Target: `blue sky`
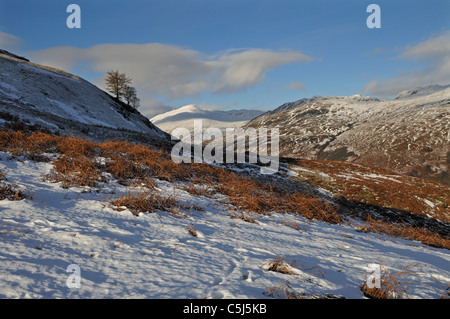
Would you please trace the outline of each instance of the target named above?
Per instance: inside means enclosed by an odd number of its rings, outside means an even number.
[[[357,93],[386,97],[410,86],[450,83],[450,1],[446,0],[388,0],[317,0],[313,1],[289,0],[170,0],[160,1],[138,0],[122,1],[110,0],[34,1],[0,0],[0,47],[26,56],[33,61],[58,67],[74,73],[102,87],[103,76],[107,69],[117,68],[131,76],[141,96],[143,113],[150,116],[168,109],[193,103],[213,108],[233,109],[237,108],[272,109],[283,103],[317,95],[352,95]],[[66,8],[71,2],[81,6],[81,29],[68,29]],[[366,7],[373,2],[381,7],[381,29],[368,29]]]

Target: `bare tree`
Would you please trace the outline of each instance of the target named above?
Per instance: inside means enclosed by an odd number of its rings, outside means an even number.
[[[125,90],[131,83],[131,79],[127,77],[125,73],[121,73],[120,74],[118,70],[114,71],[111,71],[107,72],[106,79],[106,83],[108,92],[114,94],[117,99],[121,99],[119,98],[124,95]]]
[[[128,86],[127,86],[124,91],[123,97],[128,105],[131,106],[136,109],[140,106],[140,100],[137,95],[137,91],[134,87]]]
[[[140,98],[136,97],[138,96],[136,95],[132,98],[131,103],[130,105],[134,108],[137,109],[140,107]]]
[[[131,86],[126,86],[123,93],[123,97],[126,103],[131,106],[132,102],[137,98],[137,92],[135,88]]]

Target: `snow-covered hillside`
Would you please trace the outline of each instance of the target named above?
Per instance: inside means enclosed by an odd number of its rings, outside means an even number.
[[[403,92],[396,98],[391,100],[384,100],[358,95],[347,97],[326,97],[322,96],[286,104],[249,122],[246,127],[278,127],[280,131],[280,152],[284,156],[308,159],[320,159],[343,160],[386,168],[400,173],[432,177],[444,182],[450,182],[448,171],[448,163],[450,136],[450,87],[433,86],[422,89],[416,89]]]
[[[156,190],[179,201],[179,210],[171,213],[159,210],[137,216],[125,207],[118,211],[111,203],[111,199],[120,194],[143,190],[122,185],[113,180],[99,188],[76,187],[62,188],[60,183],[53,183],[43,180],[44,175],[51,173],[54,164],[47,162],[36,162],[0,153],[0,168],[9,182],[33,197],[19,201],[0,200],[0,298],[195,298],[250,298],[255,299],[284,298],[288,295],[306,298],[326,297],[365,298],[360,288],[373,264],[393,275],[398,274],[396,281],[405,285],[406,292],[393,297],[434,298],[448,297],[448,287],[450,280],[450,257],[448,250],[429,247],[417,242],[386,236],[357,231],[354,227],[309,220],[298,215],[277,213],[265,214],[245,213],[251,222],[231,216],[239,216],[239,211],[220,194],[212,197],[196,195],[183,190],[175,183],[156,180]],[[79,267],[79,281],[74,279],[73,266]],[[284,267],[278,271],[273,267],[274,261]]]
[[[201,120],[203,129],[210,128],[217,128],[222,130],[226,128],[236,128],[241,127],[254,118],[262,114],[263,112],[255,110],[241,110],[219,111],[204,110],[195,105],[187,105],[178,109],[155,116],[150,121],[162,130],[170,134],[175,128],[186,128],[192,132],[194,129],[194,120]]]
[[[429,85],[431,86],[424,87],[420,87],[400,92],[395,98],[396,99],[412,98],[425,95],[429,95],[433,93],[437,92],[450,88],[450,85],[443,86],[439,85]]]
[[[0,51],[0,125],[13,118],[29,125],[35,125],[56,132],[82,135],[95,139],[105,139],[122,136],[132,139],[141,136],[142,140],[149,139],[166,139],[167,136],[136,110],[116,101],[109,95],[92,84],[76,76],[57,69],[32,63],[5,51]]]

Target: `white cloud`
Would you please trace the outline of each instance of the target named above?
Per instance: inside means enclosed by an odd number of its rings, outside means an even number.
[[[306,91],[306,88],[302,82],[293,82],[286,86],[288,88],[295,89],[299,90]]]
[[[408,46],[401,55],[402,58],[425,59],[423,58],[435,58],[440,59],[443,57],[449,57],[450,51],[450,31],[449,31],[441,35],[420,43],[414,46]]]
[[[103,44],[84,49],[69,47],[56,47],[30,53],[31,58],[42,64],[53,66],[70,72],[76,66],[82,63],[88,63],[96,72],[103,73],[117,69],[131,77],[134,85],[139,89],[145,98],[165,97],[169,100],[194,96],[201,93],[226,93],[238,91],[257,85],[264,81],[266,73],[270,70],[291,63],[306,63],[313,59],[299,52],[291,51],[276,51],[256,49],[230,50],[210,56],[191,49],[158,43],[150,43],[148,44]],[[104,88],[104,79],[98,79],[95,84]],[[142,105],[146,104],[144,99]]]
[[[264,81],[266,72],[271,69],[273,69],[286,64],[290,64],[296,62],[309,62],[313,59],[298,52],[290,51],[275,52],[264,50],[249,50],[242,52],[229,54],[221,57],[218,62],[223,64],[224,71],[216,84],[215,90],[221,92],[225,92],[237,90],[258,84]]]
[[[398,57],[400,59],[406,59],[414,61],[418,63],[425,62],[430,66],[421,69],[417,67],[411,70],[407,70],[392,78],[384,80],[378,79],[371,80],[366,86],[364,91],[374,95],[383,96],[389,96],[397,94],[401,91],[417,87],[422,87],[434,84],[446,85],[450,83],[450,30],[440,35],[419,43],[416,45],[406,47]]]
[[[8,50],[14,49],[18,47],[21,43],[23,41],[19,38],[13,35],[5,33],[1,31],[0,32],[0,48]]]

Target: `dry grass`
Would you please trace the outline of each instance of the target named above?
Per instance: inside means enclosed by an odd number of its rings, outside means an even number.
[[[281,221],[281,225],[282,224],[289,227],[299,231],[306,231],[308,228],[305,226],[301,226],[298,222],[284,219]]]
[[[295,163],[313,173],[299,171],[301,178],[345,198],[350,201],[390,208],[423,216],[430,215],[445,222],[450,222],[450,194],[448,185],[433,181],[424,179],[401,175],[383,169],[344,162],[316,160],[300,160]]]
[[[268,214],[272,212],[289,212],[310,218],[335,223],[341,221],[333,207],[317,198],[310,197],[300,194],[289,194],[258,182],[249,179],[222,168],[204,164],[175,164],[167,153],[162,150],[155,150],[141,144],[135,144],[125,141],[112,141],[101,143],[96,143],[74,137],[61,137],[39,132],[30,133],[4,131],[0,131],[0,149],[16,156],[26,156],[31,159],[41,158],[45,153],[58,153],[58,158],[53,161],[55,171],[47,177],[50,181],[61,183],[62,187],[84,186],[95,187],[102,181],[102,173],[107,172],[120,183],[129,186],[142,185],[148,188],[153,188],[155,179],[165,180],[173,182],[187,182],[186,190],[192,193],[211,197],[214,191],[227,195],[232,204],[242,210],[263,214]]]
[[[315,266],[311,266],[299,265],[295,259],[290,262],[286,262],[287,257],[277,257],[265,263],[267,266],[267,270],[291,275],[295,275],[299,273],[297,270],[305,271],[312,275],[316,275],[320,276],[324,279],[325,272],[319,269]]]
[[[250,223],[258,224],[258,221],[254,218],[252,218],[246,215],[242,212],[239,213],[235,211],[231,211],[226,215],[230,216],[233,219],[239,219],[244,221]]]
[[[337,223],[342,221],[332,206],[319,199],[298,194],[289,194],[272,189],[271,187],[215,166],[195,163],[191,164],[174,164],[169,156],[161,151],[154,151],[142,145],[133,145],[127,142],[108,142],[100,145],[102,156],[114,159],[105,167],[115,178],[122,179],[138,178],[138,180],[147,180],[151,177],[171,181],[184,181],[188,183],[182,188],[194,195],[211,196],[215,191],[227,195],[233,205],[243,210],[263,214],[267,214],[272,211],[281,212],[290,212],[304,216],[311,219],[318,219],[328,222]],[[121,158],[114,160],[117,155]]]
[[[12,201],[19,201],[27,198],[31,199],[34,197],[31,195],[27,194],[16,186],[15,185],[11,185],[7,180],[3,172],[0,171],[0,200],[4,200],[6,199]]]
[[[296,191],[290,192],[233,172],[224,168],[205,164],[175,164],[168,153],[140,144],[135,144],[125,141],[112,141],[97,143],[74,137],[63,137],[40,132],[26,133],[19,131],[0,131],[0,150],[7,152],[14,156],[22,156],[35,161],[53,160],[54,171],[47,176],[48,180],[59,183],[66,188],[77,186],[98,187],[107,182],[106,173],[122,185],[143,187],[149,191],[145,194],[125,194],[114,203],[124,202],[136,215],[138,211],[152,211],[158,207],[177,215],[174,198],[166,198],[153,191],[156,179],[181,183],[183,189],[195,195],[211,197],[216,193],[226,195],[229,202],[241,213],[238,218],[251,222],[246,213],[269,214],[273,212],[294,214],[329,223],[341,223],[345,221],[334,205],[317,196],[307,195]],[[349,163],[324,161],[298,161],[299,165],[313,171],[325,173],[333,178],[325,178],[319,174],[302,174],[302,178],[351,200],[404,210],[416,214],[428,214],[430,207],[420,198],[424,198],[436,204],[433,211],[434,216],[444,221],[450,221],[450,214],[448,206],[448,187],[439,183],[415,178],[396,175],[389,179],[375,178],[364,178],[364,175],[383,174],[392,174],[391,172]],[[403,227],[390,227],[392,223],[380,224],[366,224],[366,231],[385,233],[416,240],[438,247],[449,247],[449,239],[424,229]],[[3,186],[3,197],[21,198],[21,194],[11,186]],[[57,154],[56,160],[47,154]]]
[[[243,176],[229,174],[224,181],[223,176],[219,176],[220,183],[217,188],[218,192],[227,195],[233,205],[244,211],[248,211],[263,214],[267,214],[271,212],[290,213],[303,216],[309,219],[315,219],[330,223],[340,223],[343,221],[333,206],[319,198],[314,197],[298,193],[289,193],[281,189],[252,180]]]
[[[82,155],[78,156],[63,155],[53,162],[55,172],[47,177],[53,182],[61,182],[63,188],[69,188],[73,186],[82,186],[95,187],[100,178],[100,170],[95,165],[93,161],[88,157]]]
[[[186,229],[190,235],[191,234],[194,237],[198,237],[198,234],[194,227],[191,225],[186,228]]]
[[[131,211],[134,215],[139,216],[139,213],[146,213],[144,212],[152,213],[157,210],[170,211],[177,206],[177,201],[173,196],[165,197],[160,195],[154,191],[150,191],[148,192],[136,193],[124,194],[114,201],[113,200],[113,205],[117,207],[119,211],[121,207],[125,207]]]
[[[16,235],[22,236],[30,232],[31,232],[31,230],[23,227],[14,227],[10,225],[7,223],[1,223],[0,226],[0,235],[10,234],[13,233]]]
[[[32,134],[26,134],[20,131],[16,132],[6,131],[0,131],[0,149],[8,152],[15,156],[23,156],[35,161],[45,161],[49,160],[42,154],[54,151],[57,141],[61,138],[55,136],[37,132]]]
[[[439,299],[443,299],[448,300],[450,299],[450,282],[447,286],[447,288],[440,294]]]
[[[19,201],[28,198],[32,198],[32,196],[30,195],[25,194],[24,192],[17,188],[7,183],[3,182],[0,181],[0,200],[4,200],[6,199],[12,201]]]
[[[277,257],[268,262],[268,269],[266,270],[270,271],[279,272],[279,273],[292,275],[297,274],[292,270],[297,267],[295,260],[290,263],[289,263],[285,261],[286,257]]]
[[[303,299],[301,294],[297,292],[294,291],[287,280],[283,282],[276,286],[268,287],[266,285],[263,295],[273,298],[288,299]]]
[[[374,219],[369,216],[365,223],[362,227],[358,227],[357,230],[361,232],[383,234],[389,235],[400,238],[417,241],[422,243],[433,247],[450,249],[450,237],[448,236],[440,235],[435,232],[425,229],[418,227],[413,227],[409,225],[392,223]]]
[[[385,234],[410,240],[415,240],[431,246],[450,249],[450,236],[443,229],[446,225],[438,224],[436,220],[450,224],[450,209],[448,205],[450,194],[448,186],[434,181],[396,174],[386,170],[344,162],[314,160],[308,161],[302,160],[295,163],[305,170],[298,170],[300,180],[306,180],[335,194],[336,198],[340,198],[351,202],[371,205],[375,208],[392,209],[399,213],[393,214],[384,214],[378,219],[372,218],[370,214],[363,214],[359,212],[357,216],[366,220],[366,225],[359,230],[364,231]]]
[[[377,287],[369,288],[367,284],[367,273],[361,288],[361,290],[366,297],[373,299],[388,299],[409,298],[407,291],[408,287],[411,283],[400,277],[414,275],[416,274],[411,270],[412,266],[406,266],[399,272],[395,274],[391,274],[384,266],[380,265],[380,286],[378,289]]]
[[[185,184],[180,186],[179,185],[179,189],[183,190],[193,195],[198,196],[212,197],[214,193],[211,188],[212,187],[208,187],[208,185],[204,185],[200,184],[203,183],[197,178]]]
[[[291,286],[288,280],[286,280],[276,286],[268,287],[266,285],[263,295],[273,298],[286,299],[345,299],[344,297],[331,294],[326,294],[322,295],[301,293],[294,290]]]
[[[162,151],[157,151],[140,144],[134,144],[124,141],[110,141],[97,145],[100,152],[100,155],[108,159],[105,169],[113,175],[117,180],[137,179],[145,182],[152,178],[158,178],[162,180],[174,181],[178,179],[186,178],[187,173],[176,164],[172,162],[170,157]]]

